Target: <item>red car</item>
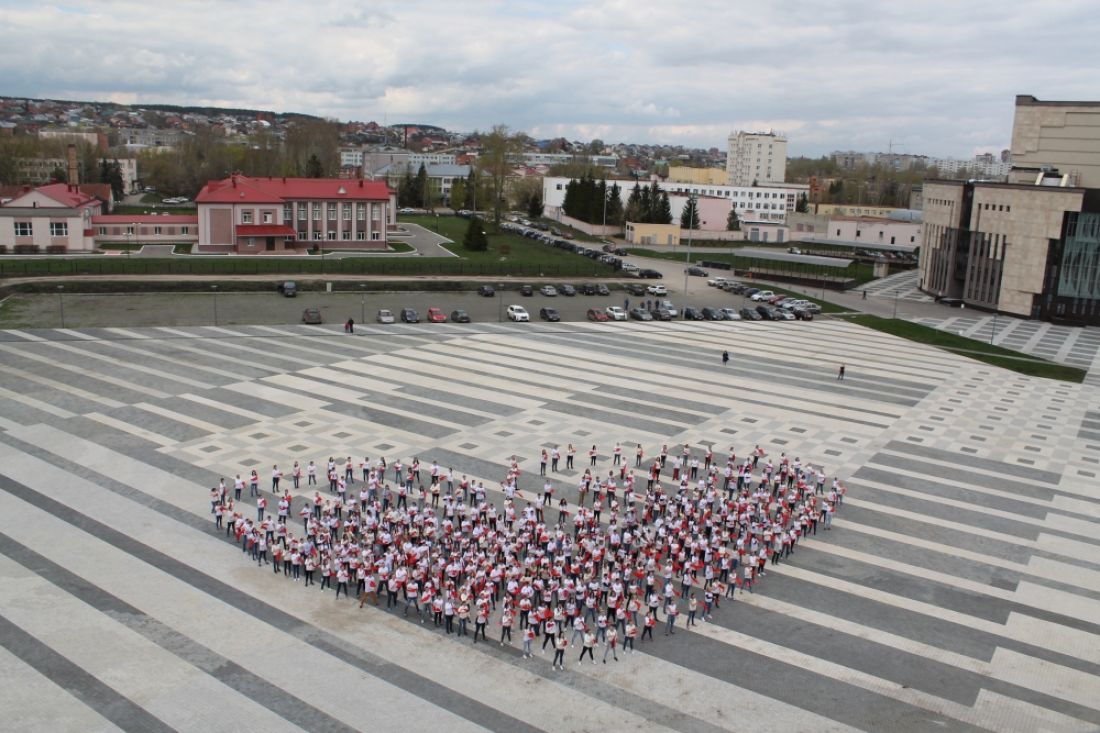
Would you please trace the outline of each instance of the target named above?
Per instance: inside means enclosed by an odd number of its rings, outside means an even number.
[[[609,320],[609,317],[603,309],[589,308],[587,312],[587,317],[589,321],[605,322]]]
[[[439,307],[429,307],[426,316],[429,323],[443,323],[447,322],[447,316]]]

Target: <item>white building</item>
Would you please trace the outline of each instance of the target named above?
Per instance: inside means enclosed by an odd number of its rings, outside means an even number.
[[[941,175],[956,175],[963,169],[984,178],[1006,178],[1012,167],[1012,163],[999,160],[991,160],[985,156],[979,156],[969,160],[944,158],[929,159],[929,166],[935,166]]]
[[[757,133],[738,131],[730,134],[728,141],[727,170],[730,186],[751,186],[754,182],[760,185],[784,182],[787,156],[787,139],[772,133]]]
[[[667,181],[658,181],[658,187],[670,195],[692,195],[724,199],[736,210],[739,218],[743,221],[772,222],[785,222],[787,212],[794,212],[799,194],[808,191],[808,186],[803,184],[789,184],[782,186],[728,186]],[[543,199],[546,209],[560,208],[564,200],[566,186],[570,179],[566,177],[544,177]],[[614,180],[620,187],[624,207],[636,182],[631,180]],[[638,181],[639,185],[650,186],[650,181]],[[674,215],[679,216],[674,206]]]

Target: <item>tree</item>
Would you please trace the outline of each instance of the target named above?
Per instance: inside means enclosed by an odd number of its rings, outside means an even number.
[[[727,223],[726,227],[728,231],[740,231],[741,226],[739,218],[737,214],[735,206],[731,204],[731,208],[727,217]]]
[[[421,163],[416,176],[413,186],[414,198],[416,202],[413,206],[420,207],[425,207],[429,201],[428,182],[428,178],[425,164]]]
[[[643,193],[640,184],[636,182],[635,186],[632,190],[627,202],[624,213],[624,222],[628,221],[638,223],[642,222],[644,211],[642,203],[642,197]]]
[[[121,201],[125,195],[125,184],[120,165],[117,159],[112,162],[108,162],[105,158],[101,161],[100,178],[100,182],[110,184],[112,191],[112,196],[114,200]]]
[[[672,215],[670,202],[667,192],[661,191],[654,208],[652,223],[659,224],[671,224],[673,219]]]
[[[543,216],[544,206],[541,191],[528,199],[527,211],[528,215],[532,219],[537,219]]]
[[[488,250],[488,239],[479,216],[472,215],[464,237],[463,245],[466,250],[473,252],[483,252]]]
[[[324,167],[319,157],[315,152],[308,157],[305,166],[305,177],[310,178],[324,178]]]
[[[66,169],[62,166],[59,165],[54,168],[50,174],[51,181],[56,182],[63,182],[67,181],[68,175]]]
[[[511,157],[521,151],[519,138],[509,133],[509,128],[505,125],[495,125],[489,133],[481,138],[482,152],[478,159],[478,169],[488,176],[491,203],[494,226],[499,227],[503,211],[506,179],[511,169]]]
[[[450,191],[449,199],[447,203],[450,207],[456,209],[465,207],[465,201],[467,194],[467,187],[465,179],[455,179],[452,184]]]
[[[623,224],[623,218],[624,212],[620,189],[617,183],[613,183],[608,195],[607,204],[607,222],[609,225],[620,226]]]
[[[691,229],[698,230],[700,226],[696,197],[691,195],[682,210],[680,220],[680,229]]]
[[[801,213],[805,213],[809,211],[808,207],[809,205],[807,193],[801,193],[798,197],[796,202],[795,211]]]

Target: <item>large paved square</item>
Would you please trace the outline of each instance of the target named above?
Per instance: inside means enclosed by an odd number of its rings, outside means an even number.
[[[925,730],[1086,731],[1100,725],[1100,389],[1024,377],[842,323],[544,324],[362,327],[353,337],[324,326],[0,331],[0,675],[0,699],[11,730],[432,730],[921,731]],[[212,528],[207,493],[220,477],[335,456],[433,460],[495,487],[505,460],[516,454],[526,474],[536,474],[543,446],[570,443],[608,455],[616,441],[654,455],[663,443],[795,455],[845,479],[850,491],[832,532],[810,537],[755,590],[723,605],[712,622],[648,643],[618,664],[551,669],[549,657],[522,658],[515,647],[462,643],[400,616],[287,583],[259,569]],[[575,477],[564,474],[559,489],[574,498]]]

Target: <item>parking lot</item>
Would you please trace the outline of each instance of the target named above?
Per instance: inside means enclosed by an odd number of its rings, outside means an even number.
[[[303,309],[314,307],[320,309],[324,323],[344,323],[349,317],[358,322],[374,322],[378,309],[388,308],[397,316],[402,307],[416,308],[422,319],[430,306],[440,307],[447,314],[458,308],[467,310],[473,322],[495,322],[507,320],[506,308],[514,303],[524,306],[534,320],[538,320],[541,307],[556,308],[562,321],[584,321],[589,308],[636,306],[645,298],[629,294],[616,287],[609,296],[544,296],[535,288],[533,296],[523,297],[515,290],[506,290],[491,297],[480,296],[473,292],[302,292],[295,298],[284,298],[276,292],[273,283],[271,292],[169,293],[113,294],[58,293],[14,295],[0,303],[0,328],[59,328],[71,328],[174,325],[183,326],[248,324],[271,325],[301,322]],[[667,297],[678,307],[742,308],[750,303],[746,298],[710,288],[684,298],[672,290]]]

